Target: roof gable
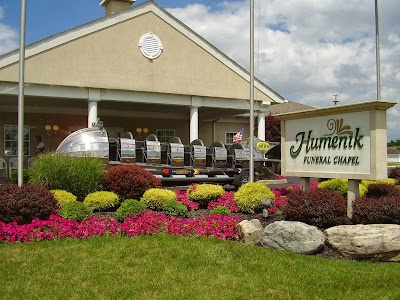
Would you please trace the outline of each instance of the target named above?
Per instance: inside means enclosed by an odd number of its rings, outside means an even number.
[[[77,43],[82,43],[82,39],[86,38],[128,22],[134,22],[139,23],[141,18],[151,19],[151,22],[157,22],[156,19],[162,20],[164,24],[168,24],[170,29],[168,34],[172,34],[173,29],[179,34],[192,42],[204,52],[209,54],[202,54],[203,59],[209,64],[213,63],[212,60],[218,61],[221,66],[218,66],[221,76],[226,76],[228,70],[232,71],[237,78],[231,75],[233,81],[229,84],[233,89],[231,97],[236,94],[238,98],[248,98],[240,94],[238,89],[242,90],[244,84],[249,82],[249,75],[247,71],[192,30],[159,6],[153,2],[149,1],[140,5],[135,6],[130,9],[102,18],[56,35],[30,45],[26,48],[27,71],[29,61],[41,60],[36,57],[48,53],[51,55],[52,50],[56,54],[59,48]],[[263,83],[256,80],[256,86],[259,91],[273,101],[278,102],[283,102],[283,98]],[[18,62],[19,58],[18,50],[4,55],[0,57],[0,69],[5,69]],[[191,85],[198,83],[199,77],[193,77]],[[194,88],[190,92],[195,95],[201,95]],[[101,47],[101,40],[97,39],[93,36],[93,41],[96,41]],[[218,97],[222,95],[215,93],[208,96]],[[201,67],[202,62],[198,62],[194,67]],[[168,90],[165,92],[176,93],[180,91]],[[192,57],[189,55],[182,58],[187,60]],[[174,76],[180,70],[173,70]],[[218,87],[210,85],[210,89],[215,89]],[[0,76],[0,80],[5,80],[4,76]],[[68,59],[64,52],[63,59]],[[105,63],[100,58],[98,63]],[[215,79],[216,85],[218,85],[218,78]],[[74,82],[68,83],[74,86]],[[133,88],[133,86],[127,86],[127,88]],[[181,38],[182,43],[186,42]],[[190,81],[185,83],[190,85]],[[261,96],[260,99],[266,98]],[[42,59],[41,63],[45,63]],[[29,79],[29,75],[25,77]],[[168,51],[167,46],[165,51]]]

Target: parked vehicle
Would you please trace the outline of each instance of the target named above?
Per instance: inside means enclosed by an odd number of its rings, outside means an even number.
[[[106,163],[110,165],[127,164],[135,164],[149,171],[155,176],[161,179],[163,185],[187,185],[193,183],[203,183],[232,184],[239,187],[249,180],[249,160],[250,154],[249,141],[242,143],[235,143],[227,148],[222,142],[217,141],[206,147],[201,139],[197,139],[185,146],[178,137],[174,137],[167,143],[160,142],[155,134],[151,134],[143,141],[134,140],[132,133],[126,132],[121,138],[109,138],[107,132],[99,120],[95,127],[78,130],[66,137],[57,148],[57,153],[80,157],[85,156],[99,157]],[[280,144],[266,142],[254,137],[255,141],[254,154],[255,180],[268,180],[269,184],[287,182],[269,170],[272,165],[281,162],[276,159],[270,159],[266,157],[268,151]]]

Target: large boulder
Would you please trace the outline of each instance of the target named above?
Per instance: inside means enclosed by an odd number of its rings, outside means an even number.
[[[271,248],[304,254],[313,254],[319,252],[324,247],[325,239],[325,234],[316,227],[301,222],[293,221],[277,221],[265,227],[261,241],[261,245]]]
[[[325,232],[327,239],[327,244],[338,252],[352,257],[356,259],[371,259],[379,261],[391,261],[400,262],[400,225],[388,224],[372,224],[370,225],[344,225],[328,228]]]
[[[244,220],[242,221],[237,225],[240,233],[240,241],[246,244],[252,244],[256,245],[260,242],[263,231],[263,228],[259,219],[253,219],[251,220]]]

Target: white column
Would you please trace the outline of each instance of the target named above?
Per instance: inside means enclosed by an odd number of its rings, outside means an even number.
[[[100,100],[100,89],[89,89],[88,102],[88,128],[91,128],[96,123],[98,116],[98,103]]]
[[[265,141],[265,112],[264,110],[260,110],[258,114],[258,138],[264,141]]]
[[[198,126],[199,122],[198,111],[198,107],[191,107],[190,110],[190,142],[194,141],[192,140],[198,139]]]
[[[93,124],[95,124],[97,120],[97,107],[98,101],[90,101],[89,99],[88,104],[88,128],[94,127],[93,126]]]
[[[265,115],[268,109],[271,104],[271,102],[263,100],[260,104],[258,115],[258,135],[257,133],[258,138],[264,141],[265,141]]]
[[[201,106],[201,97],[196,96],[192,96],[191,102],[190,115],[190,142],[191,142],[196,139],[198,139],[199,125],[199,116],[198,111]]]

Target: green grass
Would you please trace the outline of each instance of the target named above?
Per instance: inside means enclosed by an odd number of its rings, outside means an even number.
[[[1,288],[0,299],[206,299],[400,299],[400,265],[396,264],[330,260],[312,256],[306,256],[281,251],[206,238],[187,238],[158,235],[133,238],[106,237],[87,240],[62,240],[24,244],[0,244],[0,282]]]
[[[387,165],[390,166],[400,166],[400,163],[398,162],[388,162]]]

